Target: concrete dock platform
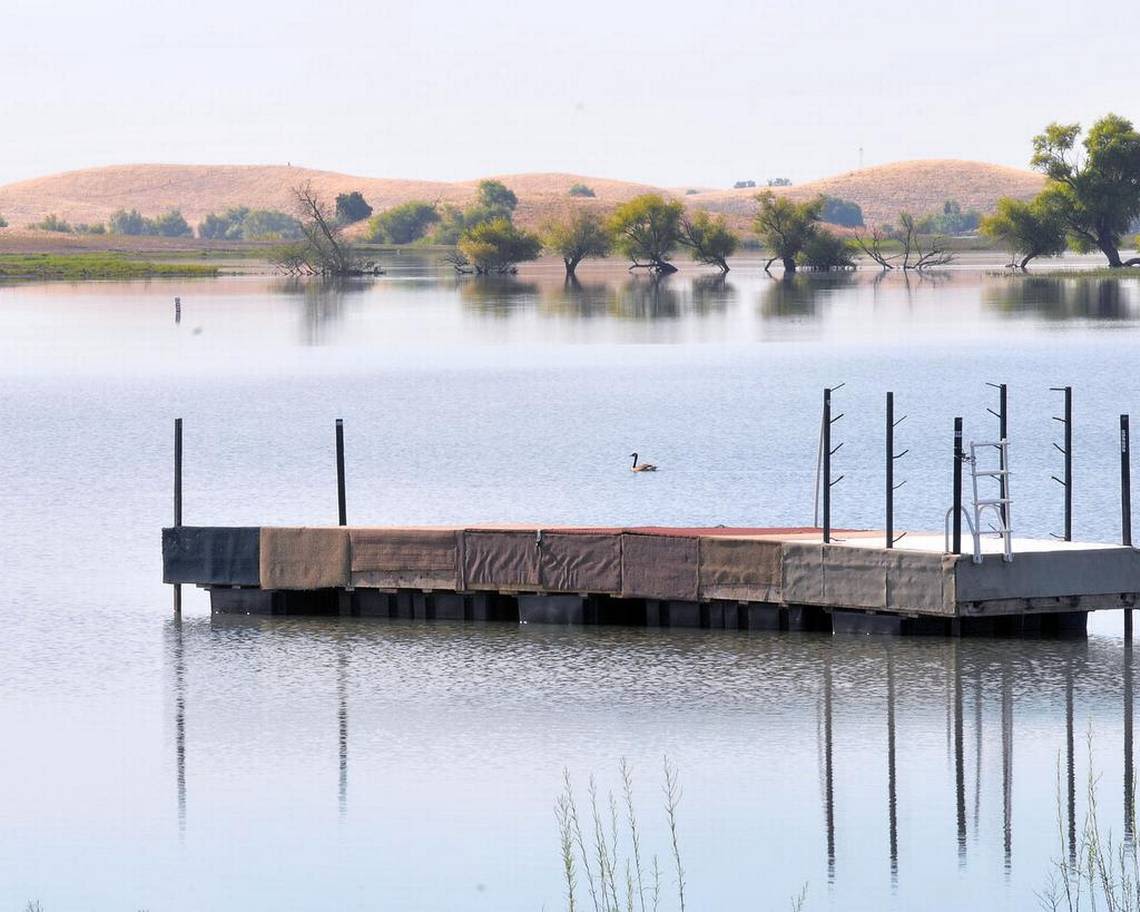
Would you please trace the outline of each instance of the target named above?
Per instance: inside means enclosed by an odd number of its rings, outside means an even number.
[[[1003,561],[1000,541],[985,543],[983,557],[945,553],[942,535],[907,534],[893,549],[884,548],[884,534],[873,530],[835,531],[826,545],[819,529],[709,528],[552,528],[527,525],[470,527],[171,527],[163,530],[164,582],[209,588],[213,612],[235,613],[352,615],[451,620],[570,624],[614,624],[756,630],[789,629],[863,633],[1080,635],[1088,611],[1133,608],[1140,593],[1140,553],[1127,546],[1016,539],[1013,561]]]

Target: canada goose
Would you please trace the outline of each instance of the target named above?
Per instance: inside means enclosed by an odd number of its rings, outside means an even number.
[[[653,472],[657,471],[656,465],[649,463],[638,464],[638,453],[635,452],[630,454],[633,460],[631,471],[636,472]]]

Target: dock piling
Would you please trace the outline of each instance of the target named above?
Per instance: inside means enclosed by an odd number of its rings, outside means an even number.
[[[823,468],[823,543],[831,543],[831,488],[843,480],[843,474],[832,481],[831,474],[831,457],[843,446],[842,442],[833,448],[831,444],[831,425],[844,417],[844,412],[832,418],[831,401],[832,392],[842,388],[846,383],[841,383],[835,387],[825,389],[823,399],[822,446]]]
[[[179,417],[174,419],[174,468],[173,523],[175,527],[180,527],[182,523],[182,468],[183,446],[183,419]],[[181,585],[176,583],[173,588],[173,606],[176,617],[181,617]]]
[[[336,439],[336,457],[338,504],[338,525],[347,526],[345,468],[343,419],[338,418],[335,423]]]
[[[1121,492],[1122,544],[1128,547],[1132,547],[1130,471],[1130,445],[1129,414],[1121,414],[1120,421]],[[1124,612],[1124,631],[1126,643],[1132,641],[1132,608],[1126,608]]]
[[[962,502],[962,467],[964,459],[963,440],[963,419],[956,416],[954,420],[953,481],[952,553],[961,554],[961,524]]]
[[[1055,443],[1052,445],[1064,456],[1064,464],[1063,479],[1052,476],[1054,480],[1061,484],[1064,489],[1064,528],[1063,541],[1072,541],[1072,386],[1050,388],[1053,392],[1064,392],[1064,416],[1054,416],[1054,420],[1060,422],[1063,426],[1064,443],[1063,447]]]
[[[893,510],[894,500],[894,492],[906,482],[894,483],[894,462],[907,454],[910,449],[905,449],[900,453],[895,454],[894,443],[894,430],[907,416],[894,420],[894,395],[892,390],[886,393],[886,444],[885,455],[886,477],[885,492],[886,502],[885,533],[885,547],[890,549],[906,532],[896,538],[894,534]]]
[[[999,441],[1008,441],[1008,392],[1006,383],[996,384],[987,382],[987,385],[998,390],[999,396],[999,408],[996,412],[990,408],[986,409],[999,420]],[[1000,496],[1002,500],[1001,509],[1002,523],[1005,528],[1009,526],[1008,504],[1004,502],[1008,497],[1008,481],[1005,475],[999,476]],[[999,467],[1003,472],[1007,469],[1005,449],[1000,449],[999,454]]]

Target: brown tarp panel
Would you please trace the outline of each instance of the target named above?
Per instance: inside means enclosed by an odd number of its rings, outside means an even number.
[[[459,544],[461,533],[451,530],[424,529],[355,528],[349,531],[352,585],[364,587],[460,590],[459,565]]]
[[[621,550],[621,537],[617,534],[550,533],[543,531],[539,553],[541,586],[549,591],[618,594],[622,589]]]
[[[262,527],[260,537],[260,580],[262,589],[282,589],[305,590],[346,587],[350,584],[349,541],[347,529],[335,527],[314,528],[308,527],[283,528],[279,527]]]
[[[815,543],[786,542],[783,546],[783,596],[786,603],[819,605],[827,607],[877,609],[922,614],[946,615],[954,613],[953,576],[940,554],[913,551],[855,548]]]
[[[700,594],[702,599],[721,599],[768,602],[781,600],[782,572],[782,543],[778,541],[701,537],[700,542]]]
[[[539,588],[538,565],[539,550],[536,546],[536,531],[468,531],[463,534],[463,575],[467,589],[535,589]]]
[[[632,534],[622,535],[622,596],[685,601],[696,601],[698,597],[698,579],[699,545],[696,537]]]

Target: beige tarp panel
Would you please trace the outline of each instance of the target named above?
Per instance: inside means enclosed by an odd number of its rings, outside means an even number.
[[[906,613],[948,615],[954,613],[953,577],[940,554],[899,550],[876,550],[829,545],[789,542],[784,545],[783,577],[785,602],[792,604],[810,604],[838,608],[858,608],[896,611]]]
[[[359,528],[349,530],[351,553],[351,578],[353,586],[367,587],[460,590],[459,569],[459,541],[461,534],[451,530]]]
[[[698,597],[699,544],[697,537],[665,536],[634,534],[624,534],[622,538],[622,596],[672,600],[696,601]]]
[[[618,594],[621,590],[621,537],[617,534],[544,533],[539,551],[541,585],[544,589],[561,592]]]
[[[535,531],[469,531],[464,532],[464,559],[463,566],[466,589],[538,589],[538,552]]]
[[[781,600],[782,568],[782,545],[779,541],[712,537],[701,537],[700,542],[700,595],[702,599],[722,599],[769,602]]]
[[[318,528],[301,528],[262,527],[260,537],[260,580],[262,589],[283,589],[304,590],[345,587],[350,584],[348,529],[334,527]]]

